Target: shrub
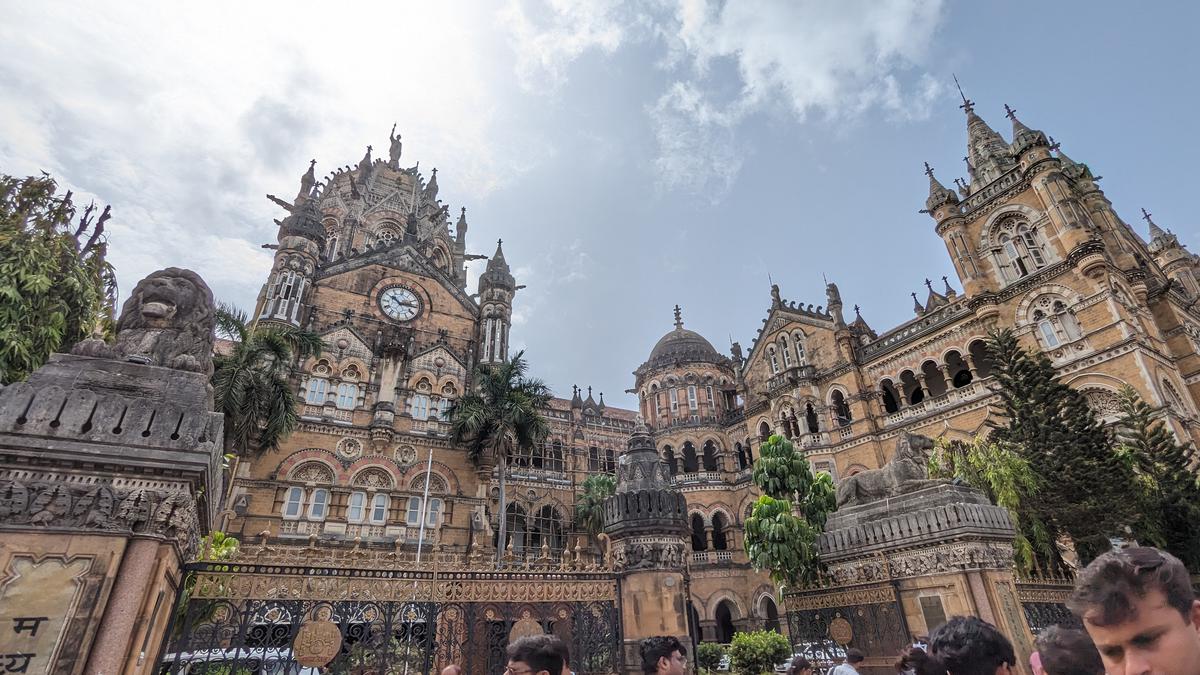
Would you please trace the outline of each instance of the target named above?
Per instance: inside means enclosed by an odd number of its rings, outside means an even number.
[[[725,654],[725,650],[724,646],[716,643],[708,642],[703,642],[698,645],[696,651],[696,656],[697,664],[703,669],[710,672],[716,670],[719,665],[722,658]]]
[[[739,632],[734,635],[730,646],[731,664],[733,671],[739,675],[759,675],[772,672],[774,667],[788,658],[791,654],[790,646],[786,638],[777,632],[764,630],[749,632]]]

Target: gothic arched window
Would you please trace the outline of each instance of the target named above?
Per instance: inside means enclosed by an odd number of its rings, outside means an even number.
[[[1014,281],[1030,274],[1045,266],[1048,259],[1043,242],[1036,228],[1021,220],[1015,219],[1008,219],[997,225],[994,231],[1000,252],[997,256],[1001,271],[1006,281]]]
[[[804,334],[798,331],[794,334],[793,339],[796,356],[796,360],[797,364],[802,366],[806,364],[806,354],[804,344]]]
[[[1047,295],[1039,298],[1035,302],[1029,320],[1035,325],[1039,340],[1046,349],[1056,348],[1065,343],[1071,342],[1081,337],[1081,330],[1077,319],[1065,301],[1057,296]]]
[[[774,346],[768,346],[768,357],[772,374],[778,374],[780,369],[777,354]]]
[[[843,393],[839,390],[834,390],[831,396],[830,402],[839,426],[843,427],[847,426],[851,423],[852,419],[850,408]]]
[[[792,363],[792,354],[788,344],[788,339],[786,335],[781,335],[779,339],[780,345],[780,350],[783,355],[783,364],[785,369],[791,367]]]

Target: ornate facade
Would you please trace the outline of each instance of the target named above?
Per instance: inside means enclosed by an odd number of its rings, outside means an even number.
[[[594,472],[614,473],[639,416],[687,505],[687,575],[694,632],[723,641],[736,628],[779,625],[775,589],[765,574],[752,572],[742,551],[742,524],[756,495],[749,476],[760,445],[773,432],[792,438],[815,466],[839,479],[886,463],[901,433],[965,439],[985,427],[993,401],[982,339],[993,326],[1012,326],[1028,346],[1046,351],[1066,383],[1083,391],[1102,417],[1113,417],[1117,388],[1128,382],[1164,414],[1180,439],[1197,441],[1196,408],[1200,387],[1200,282],[1197,259],[1147,215],[1148,242],[1118,215],[1087,165],[1071,159],[1042,132],[1028,128],[1010,111],[1012,142],[1003,139],[965,101],[970,179],[948,190],[928,171],[930,188],[925,207],[955,266],[957,283],[928,284],[924,302],[914,294],[914,319],[888,330],[875,332],[857,310],[847,322],[838,286],[829,283],[824,307],[787,301],[773,285],[766,318],[746,353],[736,342],[727,357],[683,324],[682,313],[633,374],[638,411],[618,409],[579,389],[549,406],[552,435],[544,447],[513,460],[508,475],[508,542],[513,557],[559,557],[565,549],[594,550],[598,540],[573,526],[573,507],[582,479]],[[306,328],[323,335],[326,352],[302,364],[296,383],[304,421],[281,449],[240,465],[232,482],[226,530],[335,547],[414,549],[418,537],[467,554],[494,552],[499,514],[496,467],[472,461],[450,441],[444,411],[467,388],[474,365],[507,359],[512,309],[520,288],[498,243],[475,292],[467,290],[466,261],[484,257],[467,253],[465,208],[453,223],[438,193],[436,170],[426,179],[416,166],[402,169],[400,137],[393,137],[388,159],[363,159],[318,181],[311,166],[294,201],[271,198],[290,213],[280,224],[275,263],[255,308],[258,320]],[[420,497],[427,483],[432,499],[423,513]]]

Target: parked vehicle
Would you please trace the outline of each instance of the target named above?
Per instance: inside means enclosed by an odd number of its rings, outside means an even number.
[[[159,675],[319,675],[319,669],[300,666],[293,660],[291,649],[253,648],[234,648],[205,650],[165,655],[159,667]]]

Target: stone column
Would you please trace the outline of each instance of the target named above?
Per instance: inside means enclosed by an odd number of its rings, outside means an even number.
[[[685,645],[690,644],[687,619],[688,584],[687,565],[689,531],[685,498],[677,488],[671,485],[667,467],[657,454],[647,428],[640,417],[629,441],[629,450],[618,462],[616,493],[604,503],[605,531],[611,539],[611,554],[622,597],[622,628],[625,671],[631,675],[641,674],[640,641],[648,637],[668,635],[675,636]],[[689,649],[688,659],[694,659],[693,650]]]
[[[21,617],[46,617],[35,634],[0,633],[0,653],[33,654],[25,672],[143,675],[157,672],[156,656],[174,606],[182,562],[196,558],[199,541],[215,520],[221,494],[222,416],[214,411],[210,385],[214,302],[202,278],[187,270],[172,268],[155,272],[136,286],[118,324],[115,344],[90,339],[76,346],[73,355],[55,354],[25,382],[0,389],[0,485],[0,494],[10,495],[7,514],[0,521],[0,569],[20,571],[0,592],[0,622]]]

